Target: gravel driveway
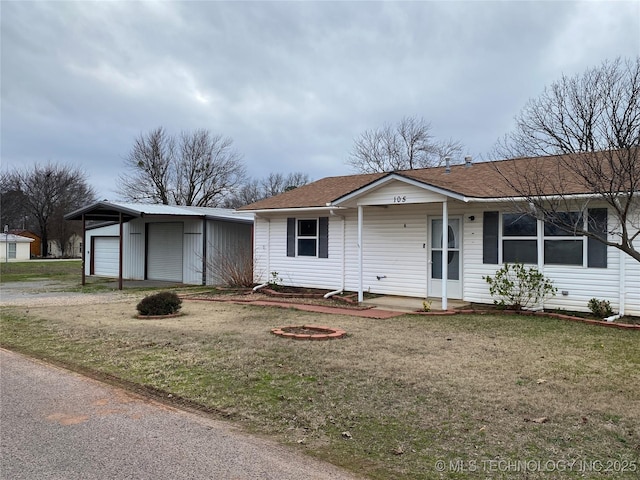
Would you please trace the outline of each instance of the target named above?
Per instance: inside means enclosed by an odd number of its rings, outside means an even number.
[[[33,306],[60,305],[81,305],[119,301],[124,301],[141,296],[125,291],[111,291],[99,293],[87,293],[64,291],[78,286],[76,282],[64,282],[48,280],[35,280],[33,281],[3,283],[0,287],[0,306]]]

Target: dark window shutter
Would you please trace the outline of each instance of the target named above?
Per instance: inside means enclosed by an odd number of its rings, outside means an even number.
[[[589,237],[587,247],[588,253],[587,266],[593,268],[607,268],[607,245],[597,239]],[[607,233],[607,208],[588,209],[588,231],[596,234],[599,238],[606,239]]]
[[[287,218],[287,257],[295,257],[295,246],[296,226],[296,222],[295,218]]]
[[[320,217],[318,222],[319,234],[319,247],[318,254],[319,258],[328,258],[328,227],[329,221],[328,217]]]
[[[489,212],[484,212],[483,219],[483,264],[498,264],[498,258],[499,212],[495,211],[491,211]]]

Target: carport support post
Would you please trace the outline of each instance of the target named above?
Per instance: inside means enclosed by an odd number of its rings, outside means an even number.
[[[204,216],[202,226],[203,230],[203,234],[202,239],[203,237],[202,252],[202,285],[206,285],[207,273],[207,220]]]
[[[442,263],[442,301],[441,299],[442,306],[442,310],[447,310],[448,308],[447,298],[448,294],[447,290],[448,276],[448,242],[449,244],[448,235],[448,205],[447,198],[445,198],[442,207]]]
[[[81,255],[82,260],[81,264],[82,272],[82,278],[81,282],[82,286],[85,286],[86,282],[85,266],[86,258],[86,247],[87,249],[86,240],[86,220],[84,212],[82,215],[82,234],[83,232],[82,241],[82,257]]]
[[[123,290],[123,219],[122,212],[119,212],[119,271],[118,286],[119,290]]]

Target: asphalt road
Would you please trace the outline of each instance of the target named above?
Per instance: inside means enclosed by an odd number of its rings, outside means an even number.
[[[355,480],[353,476],[331,465],[317,461],[265,439],[249,435],[226,423],[169,407],[74,373],[0,349],[0,478],[8,480],[58,479],[62,480],[123,479],[215,479],[225,480],[264,479]]]

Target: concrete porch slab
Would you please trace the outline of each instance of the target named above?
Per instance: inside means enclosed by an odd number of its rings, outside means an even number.
[[[407,312],[411,312],[422,311],[424,307],[423,303],[426,299],[413,297],[395,296],[383,296],[375,298],[365,299],[362,304],[374,306],[378,309]],[[448,299],[448,310],[452,310],[469,308],[470,304],[461,300],[453,299]],[[431,311],[442,311],[442,303],[440,298],[429,298],[427,299],[431,306]]]

